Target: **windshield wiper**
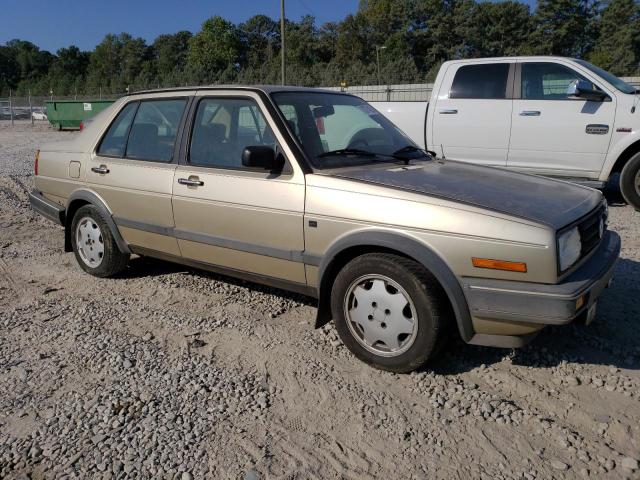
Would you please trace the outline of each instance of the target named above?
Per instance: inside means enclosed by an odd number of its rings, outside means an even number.
[[[425,150],[420,148],[413,145],[407,145],[395,151],[391,155],[392,157],[403,161],[408,165],[410,161],[420,158],[432,158]],[[410,154],[412,153],[419,153],[421,156],[405,156],[405,154]]]
[[[317,155],[318,158],[325,157],[333,156],[350,155],[369,156],[370,157],[379,155],[376,153],[364,150],[351,148],[344,148],[325,152]]]
[[[423,154],[423,156],[428,156],[428,154],[422,149],[413,145],[407,145],[397,150],[392,153],[392,156],[398,156],[407,153],[411,153],[418,152]],[[404,157],[401,158],[404,159]]]

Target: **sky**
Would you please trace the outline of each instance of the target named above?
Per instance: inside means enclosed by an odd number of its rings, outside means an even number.
[[[280,0],[56,0],[0,0],[0,44],[16,38],[29,41],[53,53],[60,48],[75,45],[84,50],[92,50],[109,33],[127,32],[136,37],[143,37],[149,44],[160,34],[177,32],[181,30],[198,31],[202,23],[211,16],[219,15],[237,24],[256,14],[265,14],[275,19],[280,17]],[[302,15],[314,15],[317,24],[340,20],[357,10],[359,0],[285,0],[285,17],[298,21]]]

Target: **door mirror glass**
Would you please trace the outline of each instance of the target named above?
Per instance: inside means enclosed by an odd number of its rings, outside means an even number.
[[[242,153],[242,165],[248,168],[261,169],[267,171],[281,171],[284,165],[282,154],[277,156],[276,155],[274,148],[266,146],[246,146]]]
[[[594,89],[593,84],[587,81],[578,79],[573,81],[569,86],[567,90],[567,96],[575,98],[582,98],[586,100],[595,101],[603,101],[607,95],[605,93],[599,90]]]

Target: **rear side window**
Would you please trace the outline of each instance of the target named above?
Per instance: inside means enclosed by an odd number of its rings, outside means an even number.
[[[164,162],[171,162],[173,155],[174,147],[178,129],[186,103],[186,99],[172,99],[170,100],[157,100],[141,102],[130,131],[126,149],[126,158],[138,160],[148,160]]]
[[[120,157],[124,156],[129,129],[133,120],[138,103],[132,101],[123,108],[109,128],[100,145],[98,151],[98,155]]]
[[[455,99],[503,99],[507,98],[506,94],[509,69],[510,65],[506,63],[498,63],[494,64],[468,65],[459,68],[456,73],[453,82],[450,93],[450,98]]]
[[[540,63],[522,63],[521,84],[522,99],[531,100],[564,100],[568,98],[567,91],[571,83],[577,80],[588,80],[573,70],[560,64],[542,62]]]

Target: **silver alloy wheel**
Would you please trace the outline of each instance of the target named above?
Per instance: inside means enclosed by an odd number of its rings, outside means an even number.
[[[416,339],[418,328],[418,319],[416,310],[410,297],[407,293],[398,283],[387,277],[380,275],[366,275],[355,280],[348,288],[344,302],[344,310],[349,330],[357,341],[366,349],[374,354],[386,357],[392,357],[400,355],[407,351]]]
[[[102,233],[97,223],[91,217],[83,217],[77,224],[75,235],[76,245],[79,255],[83,262],[88,266],[92,268],[97,268],[102,262],[104,255],[104,245]]]

